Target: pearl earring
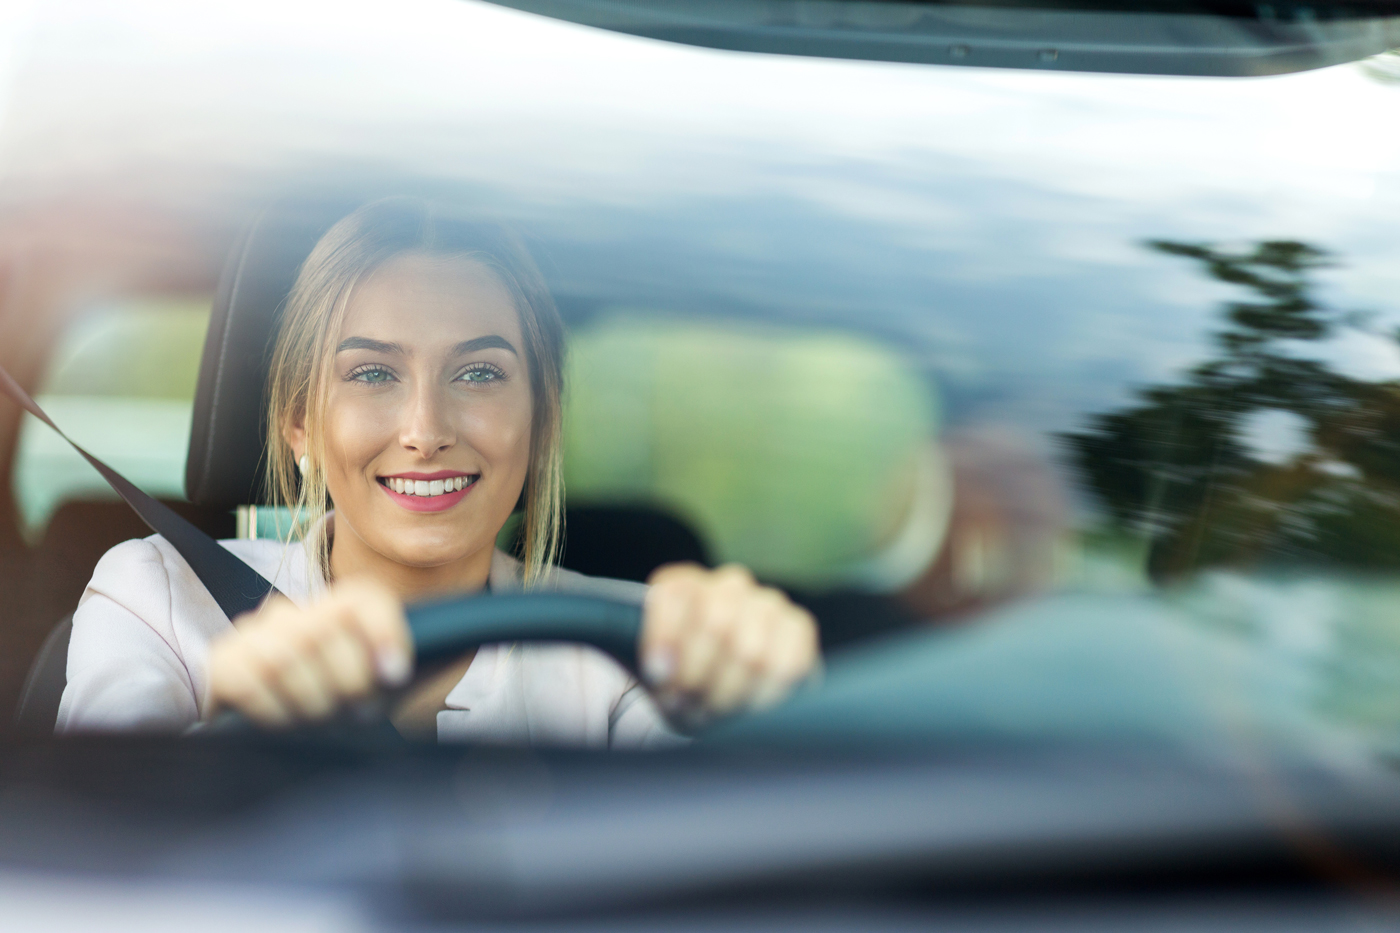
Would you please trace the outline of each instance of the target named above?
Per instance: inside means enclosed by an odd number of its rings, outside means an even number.
[[[304,476],[308,469],[308,465],[309,463],[307,455],[302,455],[298,460],[297,465],[299,473]]]

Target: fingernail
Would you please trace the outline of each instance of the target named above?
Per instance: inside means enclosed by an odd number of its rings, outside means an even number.
[[[389,686],[400,686],[408,680],[411,670],[411,662],[406,652],[398,648],[392,648],[378,651],[376,662],[380,679]]]
[[[675,671],[675,661],[674,652],[668,648],[661,648],[649,651],[643,662],[643,673],[649,684],[656,686],[668,683]]]

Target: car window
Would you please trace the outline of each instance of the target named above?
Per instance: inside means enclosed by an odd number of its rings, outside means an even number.
[[[117,301],[82,314],[64,331],[50,357],[35,400],[73,440],[156,497],[182,498],[192,405],[200,355],[209,316],[209,300],[155,299]],[[69,500],[117,499],[107,482],[68,443],[32,416],[26,416],[19,432],[12,475],[13,490],[27,539],[39,540],[58,506]]]
[[[312,3],[229,5],[223,27],[156,0],[112,8],[72,1],[37,10],[10,72],[0,179],[31,290],[14,289],[12,320],[47,320],[61,335],[35,384],[57,422],[154,494],[177,498],[207,303],[180,296],[211,294],[241,231],[269,209],[291,219],[394,192],[425,196],[522,231],[569,328],[564,470],[571,514],[565,561],[623,546],[614,513],[627,512],[633,551],[743,562],[808,602],[854,641],[896,627],[940,633],[1069,592],[1163,605],[1277,672],[1299,672],[1297,704],[1377,729],[1395,712],[1393,679],[1366,659],[1390,655],[1386,602],[1400,563],[1400,343],[1400,275],[1393,226],[1400,209],[1400,147],[1394,55],[1300,73],[1247,79],[1061,72],[1053,57],[1028,70],[844,61],[702,49],[582,27],[484,3],[424,0],[327,16]],[[62,501],[109,494],[62,444],[27,421],[15,431],[11,492],[31,544]],[[38,597],[22,643],[31,651],[59,614]],[[648,549],[659,514],[675,533],[676,549]],[[41,574],[14,586],[44,590]]]
[[[703,928],[745,914],[823,930],[833,915],[890,919],[1015,916],[1015,928],[1144,927],[1318,928],[1308,917],[1385,915],[1400,782],[1400,47],[1400,12],[1384,0],[821,0],[360,0],[50,0],[0,5],[0,362],[71,437],[226,548],[191,535],[185,562],[234,568],[204,592],[144,523],[58,435],[0,398],[0,892],[0,928],[45,897],[100,928],[165,929],[180,911],[293,926],[326,904],[327,929],[471,925]],[[194,400],[265,365],[279,313],[344,311],[372,260],[310,310],[287,292],[319,236],[351,211],[387,198],[405,229],[468,220],[481,266],[399,257],[345,351],[365,355],[334,389],[362,404],[335,426],[365,441],[337,464],[280,450],[285,485],[313,490],[334,469],[390,520],[388,538],[347,534],[352,496],[325,526],[364,560],[339,576],[295,540],[307,516],[273,506],[259,477],[262,374],[214,418]],[[489,451],[429,471],[364,464],[405,447],[403,385],[424,374]],[[672,563],[746,566],[767,595],[729,572],[709,613],[691,612],[689,652],[647,654],[642,625],[698,603],[640,585]],[[342,612],[309,626],[304,607],[368,568],[410,601],[411,646],[388,609],[366,645]],[[524,573],[485,547],[437,558],[485,525],[508,558],[539,547],[557,469],[563,481],[561,572]],[[402,300],[438,319],[439,370],[377,330]],[[551,380],[520,379],[563,327],[560,458],[536,403]],[[656,686],[708,665],[726,703],[692,717],[697,690]],[[284,706],[327,715],[304,730],[256,732],[248,719]],[[492,330],[448,335],[463,291]],[[209,659],[221,651],[253,676],[213,690]],[[717,632],[740,591],[762,625]],[[794,682],[742,687],[812,655]],[[436,519],[506,489],[458,527]],[[292,600],[247,616],[271,581]],[[325,250],[324,273],[372,238]]]

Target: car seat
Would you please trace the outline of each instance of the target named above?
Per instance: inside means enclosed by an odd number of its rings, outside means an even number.
[[[271,342],[285,299],[302,261],[326,229],[355,206],[342,202],[267,211],[246,228],[231,250],[215,296],[195,396],[185,482],[188,503],[169,503],[215,537],[232,537],[234,508],[259,501],[262,487],[262,395]],[[24,732],[51,732],[66,681],[67,644],[71,628],[71,610],[51,631],[30,667],[16,708],[15,727]],[[121,541],[150,532],[123,502],[65,504],[54,517],[39,552],[51,547],[50,539],[67,539],[60,532],[76,519],[92,533],[80,537],[90,546],[97,541],[100,550],[61,563],[87,574],[103,551]]]

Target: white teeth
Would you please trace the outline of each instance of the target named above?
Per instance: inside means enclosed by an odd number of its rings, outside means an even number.
[[[471,484],[472,478],[468,476],[458,476],[440,480],[427,481],[419,480],[409,480],[396,477],[386,478],[386,485],[396,493],[413,496],[437,496],[462,490]]]

